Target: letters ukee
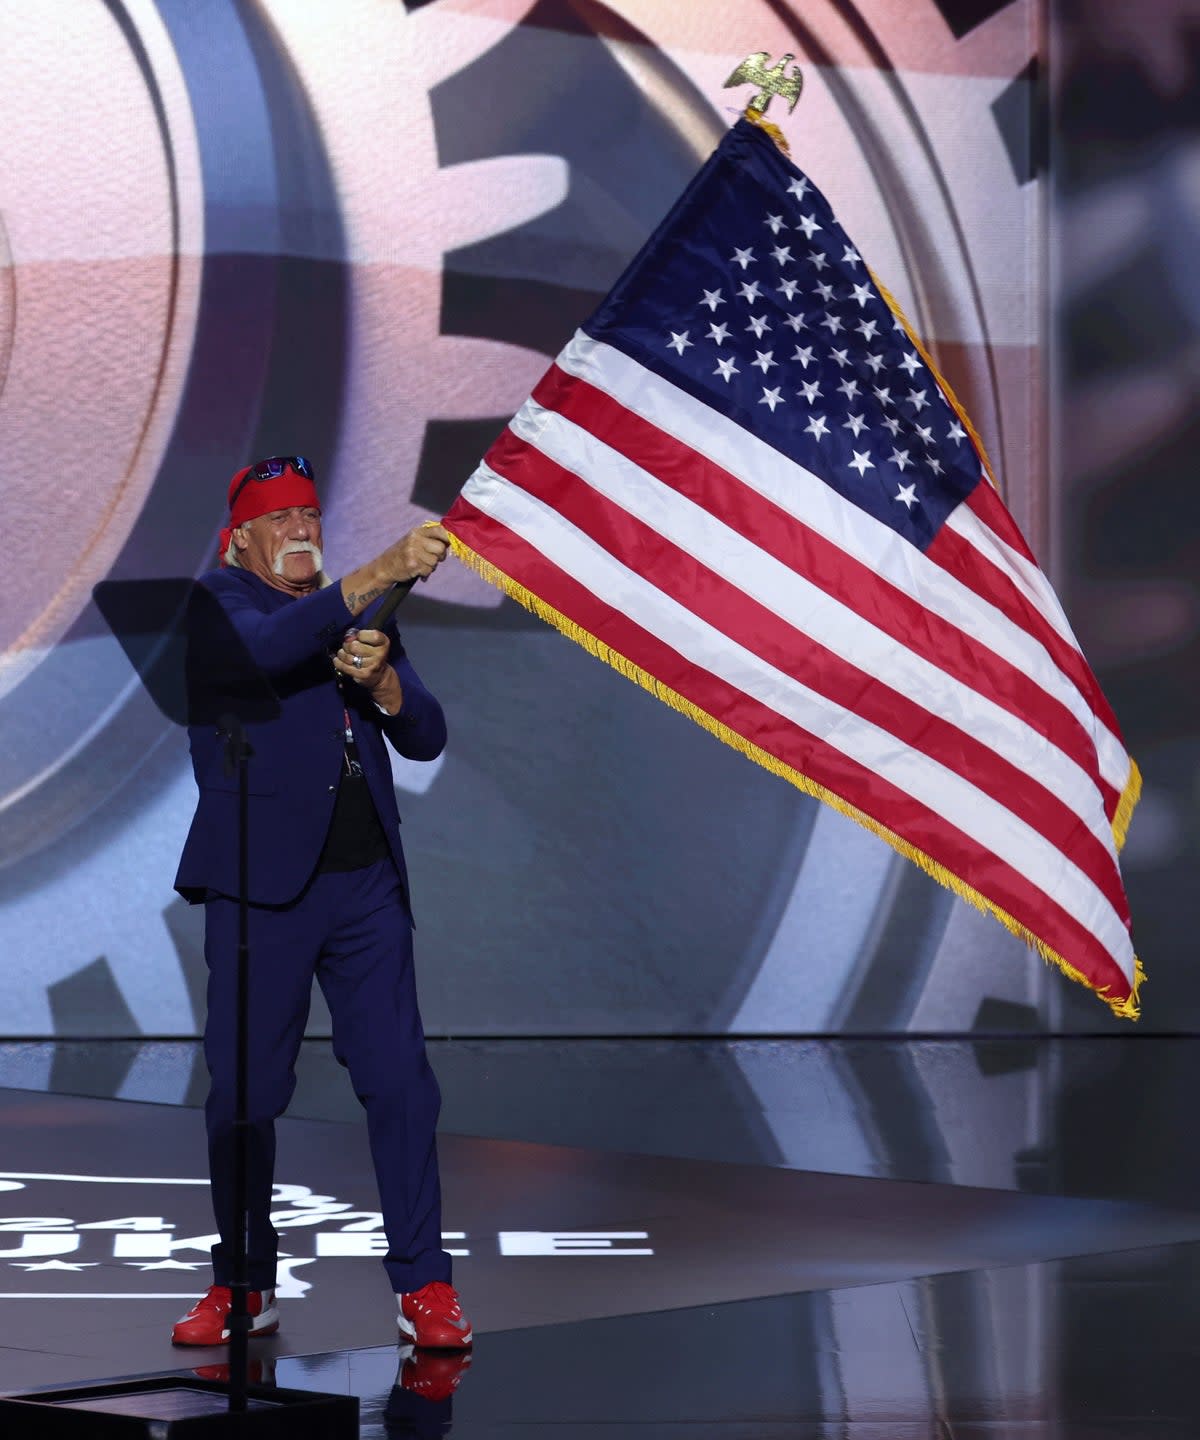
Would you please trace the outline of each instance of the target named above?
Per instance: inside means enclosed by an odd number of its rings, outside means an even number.
[[[179,1235],[177,1223],[162,1215],[126,1214],[84,1221],[61,1215],[0,1215],[0,1263],[24,1274],[77,1274],[115,1262],[140,1272],[189,1271],[202,1268],[215,1237],[211,1234]],[[350,1203],[314,1193],[308,1186],[276,1185],[272,1222],[279,1231],[290,1231],[287,1244],[292,1253],[282,1265],[279,1292],[282,1298],[302,1298],[313,1285],[290,1274],[293,1269],[324,1259],[377,1258],[387,1252],[381,1212],[355,1209]],[[654,1255],[646,1230],[588,1231],[530,1229],[487,1232],[442,1231],[442,1239],[451,1255],[464,1258],[491,1248],[491,1253],[512,1258],[644,1257]],[[40,1175],[36,1180],[77,1185],[88,1177]],[[140,1180],[112,1178],[107,1183],[146,1184]],[[56,1291],[49,1287],[42,1293],[52,1299]]]

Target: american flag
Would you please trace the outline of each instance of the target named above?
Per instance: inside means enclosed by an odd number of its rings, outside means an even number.
[[[968,421],[819,192],[760,128],[743,119],[728,134],[593,316],[571,340],[473,474],[445,521],[459,555],[549,621],[752,758],[858,820],[1132,1018],[1140,975],[1117,857],[1140,778],[1058,601],[990,480]]]

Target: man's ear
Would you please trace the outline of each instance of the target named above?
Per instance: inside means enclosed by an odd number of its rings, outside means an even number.
[[[247,548],[248,542],[248,537],[245,532],[245,526],[244,524],[235,528],[232,532],[232,539],[236,549],[243,551]]]

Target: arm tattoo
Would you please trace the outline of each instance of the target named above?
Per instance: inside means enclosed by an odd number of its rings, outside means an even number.
[[[365,606],[384,592],[387,586],[379,586],[356,594],[352,591],[346,598],[347,608],[353,612]]]

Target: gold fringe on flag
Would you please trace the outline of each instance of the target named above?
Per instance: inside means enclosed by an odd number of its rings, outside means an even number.
[[[751,123],[762,129],[774,142],[783,154],[790,157],[791,152],[789,144],[781,129],[771,121],[766,119],[763,111],[748,106],[744,112],[744,118]]]
[[[676,711],[683,714],[738,752],[874,833],[899,853],[979,910],[989,914],[1072,979],[1094,991],[1119,1018],[1135,1020],[1139,1017],[1138,993],[1145,977],[1141,962],[1135,958],[1135,974],[1130,995],[1125,999],[1109,998],[1108,987],[1097,986],[1025,926],[943,866],[868,815],[732,730],[591,634],[465,545],[451,531],[451,550],[460,561],[532,613]],[[1135,794],[1127,806],[1125,824],[1136,800]]]
[[[1130,774],[1118,803],[1112,823],[1114,839],[1118,852],[1124,846],[1129,826],[1134,810],[1140,798],[1142,789],[1142,778],[1136,762],[1130,756]]]

